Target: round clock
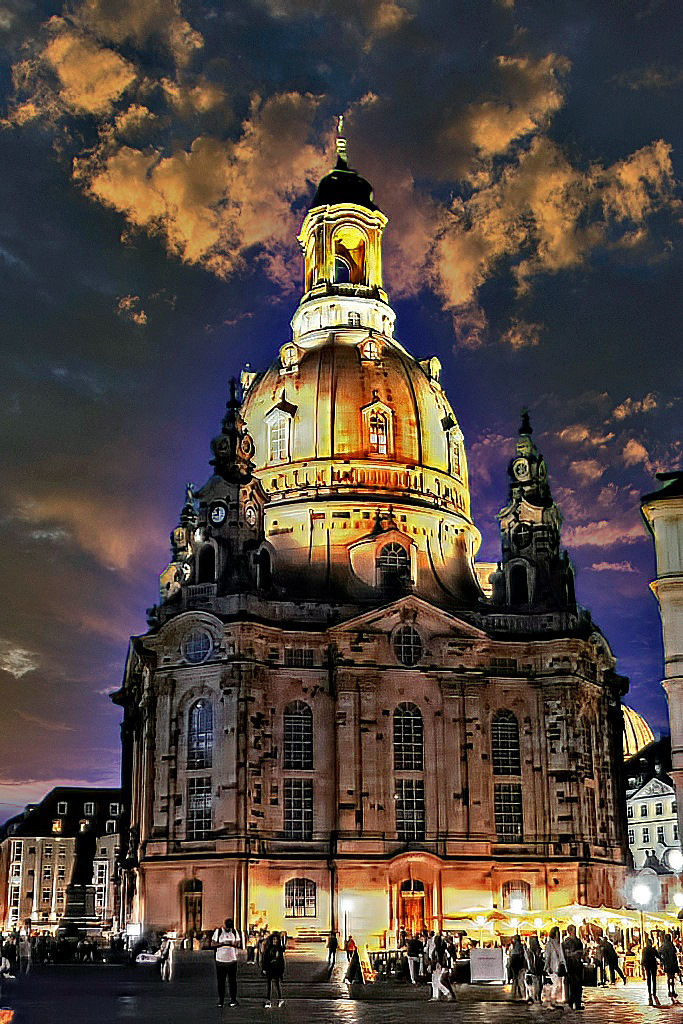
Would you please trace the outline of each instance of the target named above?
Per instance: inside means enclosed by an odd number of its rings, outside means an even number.
[[[248,525],[253,528],[256,524],[257,518],[256,508],[252,505],[248,505],[245,510],[245,519]]]
[[[547,468],[545,462],[541,461],[538,467],[538,474],[540,479],[545,480],[547,476]]]
[[[240,440],[240,453],[246,458],[250,458],[254,455],[255,447],[253,440],[250,435],[245,433]]]
[[[530,470],[528,461],[524,458],[519,458],[514,461],[512,466],[513,472],[516,478],[521,481],[529,480],[530,476]]]
[[[222,525],[225,521],[227,516],[227,510],[225,504],[216,502],[218,503],[213,504],[210,510],[210,520],[213,525],[218,526]]]
[[[184,562],[181,568],[182,575],[185,582],[189,581],[192,575],[192,564],[189,562]]]
[[[516,528],[513,535],[516,545],[520,548],[526,548],[531,542],[533,533],[531,527],[525,523],[521,523]]]

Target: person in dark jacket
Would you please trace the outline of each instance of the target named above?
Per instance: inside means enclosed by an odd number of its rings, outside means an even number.
[[[602,945],[603,957],[605,965],[609,972],[610,976],[610,983],[614,985],[616,982],[616,977],[617,973],[621,978],[626,985],[626,979],[624,974],[619,965],[619,961],[617,952],[611,941],[606,937]]]
[[[658,956],[667,977],[667,991],[668,995],[672,1000],[677,998],[677,994],[674,986],[674,980],[679,971],[678,956],[670,935],[666,935],[661,942],[658,952]]]
[[[577,937],[575,925],[568,925],[567,930],[567,935],[562,944],[562,948],[566,962],[567,1002],[570,1008],[578,1010],[582,1008],[583,974],[583,942]]]
[[[271,998],[274,987],[277,998],[276,1006],[280,1007],[284,1005],[284,999],[282,995],[282,980],[285,968],[284,957],[284,952],[279,931],[274,931],[268,938],[265,945],[262,961],[262,972],[267,980],[267,996],[265,1004],[265,1008],[271,1008],[275,1001]]]
[[[328,957],[327,962],[329,969],[334,969],[336,962],[336,955],[339,944],[336,931],[330,931],[327,942]]]
[[[660,1004],[657,994],[656,988],[657,982],[657,974],[659,958],[657,952],[653,947],[652,942],[650,938],[646,938],[641,958],[641,965],[647,982],[648,998],[649,1005],[659,1006]]]

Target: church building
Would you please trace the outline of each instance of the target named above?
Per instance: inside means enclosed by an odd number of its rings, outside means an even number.
[[[628,855],[622,759],[622,697],[627,688],[604,636],[576,601],[572,566],[561,546],[561,516],[526,412],[509,462],[498,565],[476,562],[480,536],[471,514],[466,451],[457,418],[441,384],[438,358],[416,358],[395,335],[395,317],[382,280],[382,235],[388,220],[375,204],[370,184],[348,166],[344,140],[339,138],[337,166],[321,180],[299,234],[304,264],[303,295],[291,321],[292,333],[265,371],[244,370],[239,397],[234,382],[221,431],[212,443],[212,475],[200,489],[189,488],[148,630],[131,640],[123,686],[112,698],[122,707],[124,805],[131,809],[122,880],[125,921],[147,928],[208,929],[231,915],[241,929],[255,924],[302,934],[340,928],[376,944],[399,929],[443,928],[469,906],[543,911],[572,903],[620,906]]]

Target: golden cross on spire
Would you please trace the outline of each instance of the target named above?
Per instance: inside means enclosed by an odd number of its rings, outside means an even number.
[[[344,115],[339,115],[337,121],[337,131],[336,146],[338,157],[345,162],[347,161],[346,139],[343,135],[344,123]]]

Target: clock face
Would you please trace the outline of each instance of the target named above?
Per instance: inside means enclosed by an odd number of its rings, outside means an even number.
[[[519,548],[524,548],[528,546],[532,539],[532,529],[528,524],[522,523],[515,529],[513,536],[515,542]]]
[[[241,439],[240,444],[240,450],[244,457],[249,458],[254,454],[255,447],[253,440],[249,434],[244,434]]]
[[[257,517],[256,510],[253,505],[248,505],[245,510],[245,518],[247,523],[250,527],[254,527],[256,525]]]
[[[210,519],[212,524],[218,526],[223,524],[227,515],[227,510],[224,504],[220,503],[216,503],[211,507],[210,514]]]
[[[530,473],[529,464],[527,460],[523,458],[518,458],[513,463],[513,472],[516,478],[521,481],[528,480],[530,477]]]
[[[190,562],[185,562],[182,566],[182,575],[185,582],[189,581],[192,575],[192,566]]]

